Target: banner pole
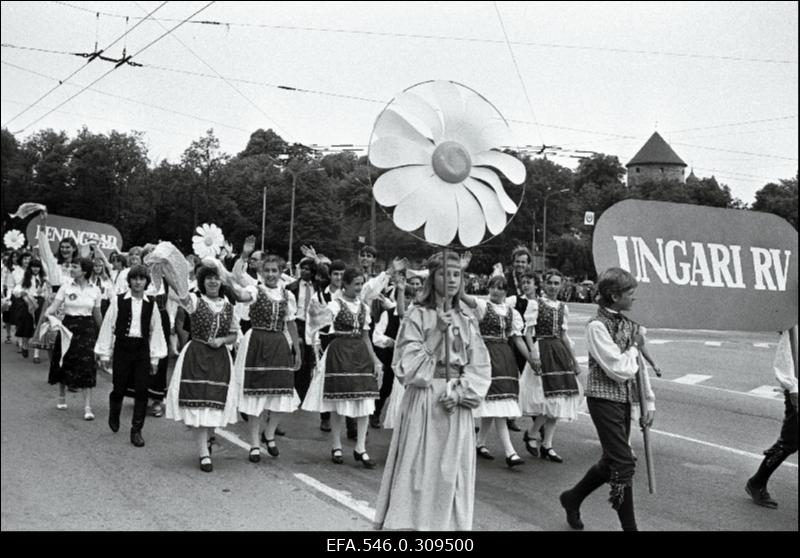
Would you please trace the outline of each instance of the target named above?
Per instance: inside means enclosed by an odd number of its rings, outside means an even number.
[[[646,466],[648,482],[648,489],[650,494],[656,494],[656,488],[653,457],[649,433],[649,426],[641,426],[644,446]],[[641,352],[638,353],[637,360],[639,369],[637,373],[637,384],[639,395],[640,412],[642,418],[646,415],[647,411],[645,379],[644,376],[648,373]]]

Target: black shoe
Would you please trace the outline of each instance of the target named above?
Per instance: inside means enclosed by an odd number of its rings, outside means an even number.
[[[343,462],[342,449],[340,448],[336,448],[331,450],[331,458],[333,463],[338,464],[342,464],[344,461]]]
[[[287,433],[280,428],[276,428],[275,434],[278,436],[285,436],[286,434]]]
[[[249,419],[248,415],[242,412],[239,413],[241,420],[242,418],[243,422],[248,422],[249,420]]]
[[[266,440],[266,444],[267,450],[270,455],[274,457],[278,457],[280,453],[275,443],[274,439],[270,439],[272,440]]]
[[[364,467],[368,469],[373,469],[376,467],[375,463],[370,460],[366,452],[360,453],[355,450],[354,449],[353,453],[355,461],[361,462]]]
[[[200,469],[204,472],[209,473],[213,471],[213,465],[210,456],[200,457]]]
[[[252,447],[249,452],[249,461],[253,463],[256,463],[260,462],[260,448],[258,447]]]
[[[584,525],[581,520],[579,508],[572,505],[569,501],[569,491],[565,491],[560,495],[559,499],[562,506],[565,509],[567,522],[572,529],[579,530],[584,530]]]
[[[556,463],[562,463],[563,459],[551,448],[541,447],[541,458],[546,459],[552,461]]]
[[[27,359],[29,355],[29,353],[28,349],[24,349],[21,351],[22,357]]]
[[[524,464],[524,460],[523,460],[515,453],[505,458],[508,467],[511,468]]]
[[[516,424],[515,419],[507,419],[507,428],[512,431],[518,432],[522,429]]]
[[[525,444],[527,451],[534,457],[539,457],[540,454],[538,446],[532,445],[531,446],[530,442],[535,442],[537,439],[530,437],[526,429],[523,435],[523,440]]]
[[[146,444],[141,434],[141,431],[137,429],[131,429],[130,438],[131,443],[136,447],[142,447]]]
[[[324,432],[330,432],[331,430],[330,421],[326,419],[322,419],[320,423],[320,430]]]
[[[115,433],[119,431],[120,425],[120,419],[119,415],[113,416],[110,414],[108,418],[108,424],[111,431]]]
[[[752,483],[752,480],[748,480],[745,487],[747,494],[750,495],[753,500],[756,504],[767,508],[774,509],[778,507],[778,503],[773,499],[765,487],[758,487]]]
[[[494,457],[485,446],[478,446],[476,449],[478,456],[488,460],[494,460]]]
[[[379,429],[382,427],[381,422],[379,416],[373,415],[371,415],[369,419],[369,423],[372,428]]]

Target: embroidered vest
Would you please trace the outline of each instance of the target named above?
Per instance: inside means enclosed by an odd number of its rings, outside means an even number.
[[[250,306],[250,313],[251,327],[268,331],[283,332],[285,326],[285,322],[288,306],[288,300],[285,288],[281,288],[282,301],[275,301],[270,299],[264,289],[259,288],[257,298]]]
[[[535,334],[536,338],[561,337],[563,322],[564,324],[564,305],[561,301],[556,308],[550,306],[542,299],[538,300],[539,306],[537,321],[535,327]]]
[[[631,403],[638,402],[638,394],[635,379],[628,380],[622,383],[617,382],[608,376],[590,353],[589,358],[589,376],[585,393],[586,396],[609,400],[621,403]],[[598,321],[606,327],[614,342],[623,353],[632,346],[634,326],[632,322],[620,314],[613,314],[603,308],[599,308],[597,315],[588,322]]]
[[[479,329],[481,336],[486,337],[506,338],[510,336],[512,328],[512,312],[509,307],[505,317],[499,315],[495,310],[491,302],[487,302],[487,310],[484,316],[479,323]]]
[[[132,298],[125,298],[125,295],[117,295],[117,306],[118,310],[117,317],[115,324],[115,335],[119,337],[128,337],[130,330],[132,319]],[[142,300],[142,305],[140,329],[143,340],[149,340],[150,336],[150,331],[151,319],[154,307],[154,301],[151,299],[146,301]]]
[[[204,298],[198,298],[196,311],[191,316],[191,339],[203,342],[207,342],[216,337],[223,337],[229,335],[233,316],[233,306],[225,299],[223,309],[218,313],[214,312]]]
[[[363,303],[359,303],[359,311],[357,315],[350,311],[347,305],[343,301],[339,301],[340,310],[337,314],[333,321],[333,333],[356,334],[361,334],[366,317],[366,307]]]

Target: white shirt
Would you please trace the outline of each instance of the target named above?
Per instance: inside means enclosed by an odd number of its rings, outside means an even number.
[[[118,314],[118,297],[114,296],[112,299],[102,324],[95,347],[94,351],[99,357],[107,359],[111,357],[116,336],[115,327]],[[159,360],[167,356],[167,347],[158,309],[155,305],[151,316],[149,345],[151,362],[155,363]],[[141,338],[141,314],[144,301],[149,301],[149,297],[145,293],[142,299],[132,297],[130,291],[123,296],[125,300],[131,299],[131,326],[129,332],[129,337]]]
[[[114,290],[117,295],[123,294],[128,291],[129,286],[127,279],[130,268],[125,268],[117,272],[113,282],[114,284]]]
[[[593,320],[586,325],[588,352],[601,367],[608,377],[617,382],[621,383],[634,378],[638,370],[638,360],[639,350],[634,344],[623,353],[613,340],[605,325],[599,321]],[[645,385],[648,410],[655,410],[655,396],[649,384],[649,376],[645,374]],[[640,331],[641,335],[646,335],[646,329],[641,326]],[[618,312],[606,308],[606,310],[613,314]]]
[[[385,335],[385,332],[388,325],[389,314],[387,310],[383,310],[376,326],[373,332],[372,339],[374,346],[381,348],[390,348],[394,346],[395,340]],[[396,307],[391,310],[394,316],[398,316]]]
[[[773,363],[773,367],[776,378],[783,388],[791,393],[798,393],[798,381],[795,375],[791,347],[791,330],[787,330],[782,333],[779,341],[775,358]]]
[[[306,300],[306,296],[313,297],[315,293],[314,287],[312,282],[303,280],[301,279],[298,284],[297,307],[297,319],[304,321],[307,319],[307,308],[306,303],[310,304],[312,299]]]
[[[55,297],[55,300],[63,304],[65,313],[73,316],[92,316],[94,307],[100,309],[102,294],[97,286],[89,284],[82,288],[75,282],[62,284]]]

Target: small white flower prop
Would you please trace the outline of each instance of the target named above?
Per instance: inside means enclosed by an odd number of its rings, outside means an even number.
[[[23,247],[25,243],[25,237],[19,230],[13,229],[6,232],[3,238],[4,244],[7,248],[17,250]]]
[[[378,178],[372,190],[376,201],[384,207],[394,207],[393,221],[400,230],[412,232],[424,226],[425,241],[442,246],[449,246],[457,236],[464,247],[475,246],[483,240],[487,229],[492,236],[500,234],[507,224],[507,214],[514,214],[519,208],[503,188],[498,172],[517,185],[524,183],[526,172],[524,165],[515,157],[495,150],[511,144],[509,127],[502,116],[486,99],[467,87],[448,81],[432,81],[411,87],[395,98],[377,118],[369,147],[369,160],[376,167],[389,170]]]
[[[219,254],[220,250],[224,244],[225,239],[221,229],[215,225],[205,223],[196,229],[197,234],[192,237],[193,249],[194,253],[200,258],[215,257]]]

